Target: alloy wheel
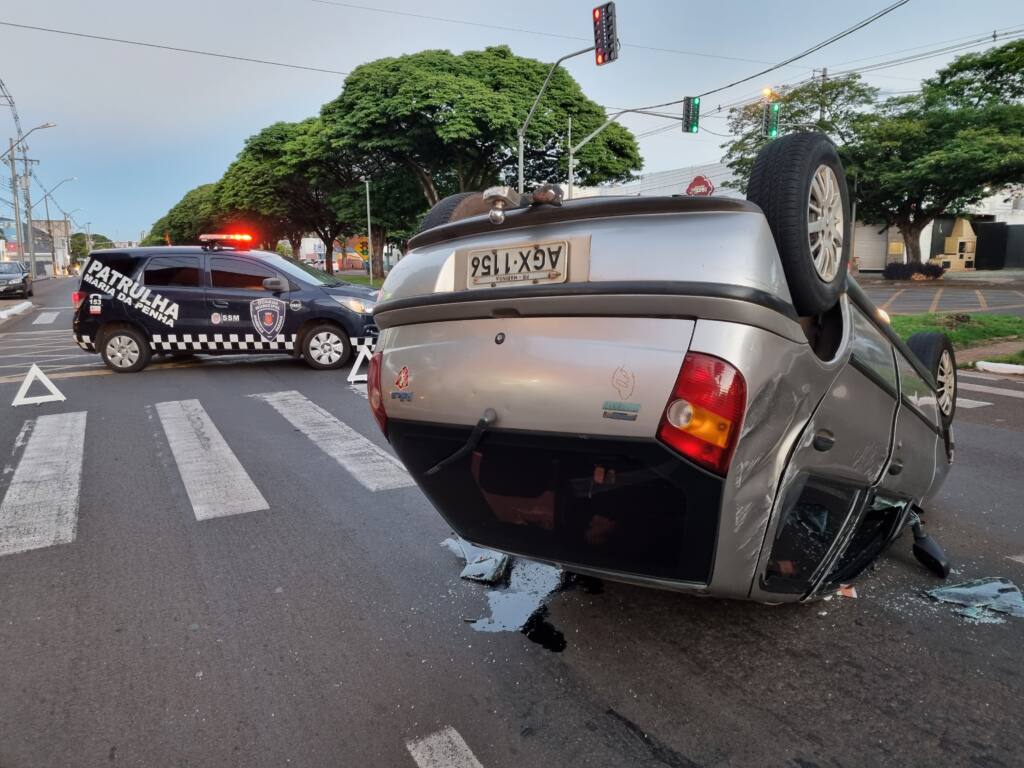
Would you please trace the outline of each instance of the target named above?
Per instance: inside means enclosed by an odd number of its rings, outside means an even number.
[[[956,394],[956,379],[954,367],[951,356],[948,350],[944,350],[940,356],[937,375],[938,399],[939,406],[943,414],[948,417],[952,412]]]
[[[813,176],[808,195],[808,238],[813,265],[818,276],[823,282],[831,282],[837,275],[842,257],[844,230],[844,215],[842,198],[837,177],[831,166],[821,164]]]

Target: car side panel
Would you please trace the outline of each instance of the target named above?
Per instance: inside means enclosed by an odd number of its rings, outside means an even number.
[[[813,412],[841,367],[838,363],[830,365],[818,360],[806,342],[795,342],[754,326],[711,320],[697,320],[690,349],[724,359],[740,371],[746,383],[747,405],[739,440],[726,480],[723,494],[714,568],[709,589],[719,595],[741,598],[748,598],[765,538],[772,530],[772,512],[781,479],[794,446]],[[773,596],[767,599],[775,601],[795,598]]]

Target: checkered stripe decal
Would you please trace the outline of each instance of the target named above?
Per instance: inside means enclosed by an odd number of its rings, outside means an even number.
[[[96,350],[95,344],[93,344],[90,336],[86,335],[75,335],[74,338],[77,345],[85,351],[91,352],[95,352]]]
[[[271,342],[253,334],[182,334],[184,335],[169,334],[167,335],[154,335],[151,339],[151,346],[154,351],[262,351],[278,350],[285,351],[295,350],[296,334],[280,335]]]

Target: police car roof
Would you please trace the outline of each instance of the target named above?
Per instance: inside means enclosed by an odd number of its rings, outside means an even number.
[[[200,255],[204,253],[233,253],[251,255],[259,257],[276,255],[265,251],[253,249],[222,247],[212,249],[196,245],[182,245],[180,246],[149,246],[126,248],[113,248],[95,249],[90,252],[90,256],[111,255],[142,257],[157,255],[177,254],[182,255]]]

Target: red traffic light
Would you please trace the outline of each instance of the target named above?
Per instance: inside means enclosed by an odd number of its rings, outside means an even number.
[[[617,28],[614,2],[608,2],[594,8],[592,12],[594,36],[595,63],[600,66],[618,59],[618,46]]]

